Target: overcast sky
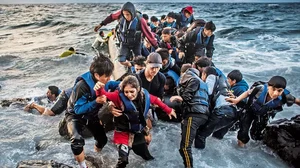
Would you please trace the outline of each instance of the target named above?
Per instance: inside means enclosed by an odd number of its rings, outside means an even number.
[[[130,1],[133,2],[170,2],[167,0],[0,0],[0,4],[16,4],[23,3],[21,4],[28,3],[105,3],[124,2]],[[232,2],[252,2],[271,3],[290,2],[300,2],[300,0],[172,0],[172,2]]]

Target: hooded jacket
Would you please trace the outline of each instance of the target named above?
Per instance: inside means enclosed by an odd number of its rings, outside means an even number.
[[[132,17],[133,20],[135,18],[133,17],[138,17],[137,14],[136,10],[134,6],[131,2],[128,2],[124,4],[121,10],[119,10],[116,12],[110,15],[99,24],[102,25],[106,25],[116,20],[121,17],[123,17],[122,12],[124,10],[125,10],[131,13]],[[152,46],[156,48],[158,45],[156,38],[155,38],[151,32],[151,30],[149,29],[147,24],[144,18],[140,17],[138,18],[141,30],[143,34],[143,36],[147,37]]]

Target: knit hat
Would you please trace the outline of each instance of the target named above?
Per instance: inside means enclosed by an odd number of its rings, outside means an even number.
[[[162,59],[160,55],[160,54],[154,52],[150,53],[147,57],[147,59],[146,63],[151,67],[155,67],[162,68]]]
[[[192,6],[188,6],[184,8],[184,11],[189,12],[187,13],[193,14],[193,10]]]

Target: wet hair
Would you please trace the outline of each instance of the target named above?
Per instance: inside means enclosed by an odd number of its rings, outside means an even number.
[[[162,30],[162,34],[167,34],[171,35],[171,28],[165,28]]]
[[[99,34],[100,35],[104,33],[103,31],[100,31]]]
[[[183,64],[180,71],[182,72],[180,73],[184,73],[187,69],[192,68],[192,65],[189,63],[185,63],[187,64]]]
[[[112,73],[114,69],[114,65],[108,57],[101,53],[99,53],[99,56],[95,56],[90,66],[90,71],[94,76],[94,73],[96,73],[100,76],[104,75],[108,76],[112,75]]]
[[[71,51],[75,51],[76,50],[72,47],[71,47],[67,50]]]
[[[161,20],[164,20],[166,17],[166,15],[162,15],[161,18]]]
[[[151,22],[157,22],[158,20],[159,19],[155,16],[152,16],[150,19]]]
[[[206,57],[200,57],[195,64],[196,66],[201,68],[211,66],[212,63],[211,60],[210,60]]]
[[[146,21],[149,20],[149,16],[146,14],[142,14],[142,16]]]
[[[123,92],[125,87],[125,86],[130,85],[132,85],[130,86],[138,90],[138,92],[139,92],[141,88],[140,85],[138,78],[132,74],[131,74],[127,76],[122,80],[122,81],[120,85],[120,88]]]
[[[204,26],[204,28],[207,30],[211,30],[213,33],[216,29],[216,28],[215,24],[211,21],[207,22]]]
[[[165,59],[169,60],[169,56],[170,57],[168,49],[164,48],[160,48],[155,51],[161,56],[162,60],[167,60]]]
[[[138,65],[144,67],[146,67],[146,58],[143,56],[139,56],[135,57],[135,58],[133,62],[134,65]]]
[[[285,89],[287,84],[287,82],[285,78],[281,76],[274,76],[268,81],[268,85],[271,86],[275,87],[276,88],[281,88]]]
[[[238,70],[234,70],[230,72],[227,76],[227,78],[228,78],[232,80],[236,80],[237,83],[241,81],[243,78],[243,77],[242,73]]]
[[[206,67],[203,72],[208,76],[210,75],[214,75],[217,76],[217,72],[215,68],[211,66],[207,67]]]
[[[51,94],[53,94],[57,97],[59,95],[59,91],[60,92],[58,87],[56,86],[48,86],[49,91],[50,89]]]

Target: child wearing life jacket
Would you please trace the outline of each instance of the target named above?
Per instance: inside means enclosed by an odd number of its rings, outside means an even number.
[[[149,135],[149,129],[146,122],[148,115],[150,104],[154,104],[157,105],[169,115],[170,119],[172,116],[176,118],[176,114],[174,110],[165,105],[160,99],[155,96],[149,94],[147,90],[141,88],[139,80],[134,75],[129,75],[123,79],[120,85],[120,89],[113,92],[106,92],[103,88],[103,84],[97,83],[94,88],[97,96],[105,95],[108,99],[112,101],[117,108],[122,110],[122,114],[118,117],[114,116],[115,127],[114,138],[114,143],[118,145],[119,155],[117,166],[118,168],[122,167],[126,167],[128,163],[128,158],[130,149],[132,149],[135,153],[141,157],[146,160],[150,160],[154,159],[150,154],[147,147],[145,140],[145,135]]]
[[[261,140],[263,137],[263,132],[265,128],[268,123],[270,117],[274,117],[276,113],[283,110],[282,107],[286,103],[288,107],[295,103],[300,106],[300,100],[291,95],[289,91],[285,89],[287,84],[286,79],[280,76],[273,76],[267,83],[260,85],[256,86],[253,88],[245,92],[237,98],[227,98],[227,100],[233,104],[237,104],[238,103],[245,98],[249,97],[246,105],[245,110],[240,119],[240,129],[238,132],[238,144],[240,147],[244,147],[246,143],[250,140],[249,135],[249,129],[252,140]]]

